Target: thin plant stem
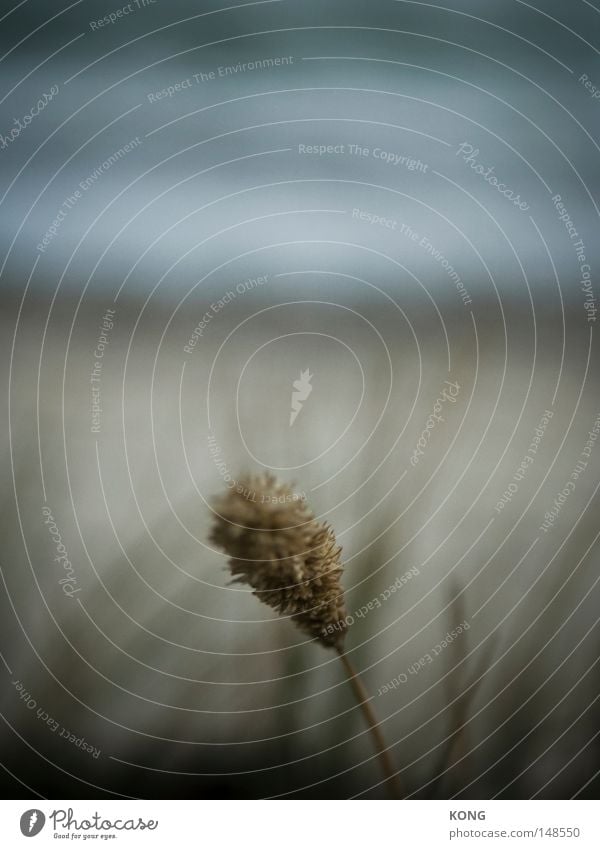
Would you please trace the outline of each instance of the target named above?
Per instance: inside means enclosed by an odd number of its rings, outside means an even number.
[[[337,650],[356,698],[373,738],[381,766],[387,780],[386,784],[389,795],[396,799],[403,798],[402,790],[396,773],[378,721],[370,704],[370,698],[358,674],[342,648],[338,646]]]

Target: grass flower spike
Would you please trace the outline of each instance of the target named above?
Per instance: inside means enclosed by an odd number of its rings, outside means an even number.
[[[346,612],[340,578],[342,568],[340,558],[341,549],[330,526],[316,520],[305,499],[295,494],[288,485],[279,483],[269,474],[246,477],[213,504],[216,516],[210,539],[230,556],[229,565],[235,582],[249,584],[258,598],[283,615],[289,615],[299,628],[328,647],[340,646],[344,641]]]
[[[342,572],[341,551],[332,528],[326,523],[317,521],[305,498],[295,493],[289,485],[278,482],[272,474],[264,473],[243,478],[225,494],[213,502],[215,517],[210,540],[229,556],[229,566],[235,582],[249,585],[257,597],[282,615],[288,615],[300,629],[326,647],[335,649],[339,655],[349,682],[372,735],[390,794],[397,798],[402,795],[390,756],[371,705],[371,700],[343,647],[348,618],[340,578]]]

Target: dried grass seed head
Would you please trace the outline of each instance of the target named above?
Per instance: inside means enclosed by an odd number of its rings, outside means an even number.
[[[341,550],[330,525],[317,521],[305,499],[295,494],[290,486],[277,481],[273,475],[266,473],[243,477],[224,495],[216,499],[213,505],[216,514],[210,540],[229,555],[229,566],[235,581],[250,585],[258,598],[282,614],[291,616],[300,629],[327,646],[341,646],[346,628],[347,613],[340,578],[342,567],[340,558]]]

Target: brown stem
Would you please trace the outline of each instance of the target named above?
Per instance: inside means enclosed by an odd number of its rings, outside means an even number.
[[[343,664],[349,681],[373,738],[377,750],[380,763],[387,780],[386,784],[389,795],[393,798],[398,799],[403,798],[402,790],[378,722],[369,700],[369,696],[359,676],[342,648],[338,646],[336,648]]]

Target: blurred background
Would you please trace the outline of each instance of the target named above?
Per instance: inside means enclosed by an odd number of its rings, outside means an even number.
[[[317,515],[332,524],[344,549],[346,605],[354,616],[345,647],[364,680],[406,795],[414,797],[596,798],[599,780],[598,565],[599,397],[597,320],[600,7],[591,2],[415,2],[407,0],[267,0],[219,5],[215,2],[48,3],[29,1],[0,8],[0,178],[3,537],[1,568],[2,779],[7,797],[91,798],[102,797],[385,797],[381,772],[339,660],[229,580],[225,558],[208,544],[212,499],[245,473],[269,469],[307,496]],[[311,388],[290,426],[294,384],[308,368]]]

